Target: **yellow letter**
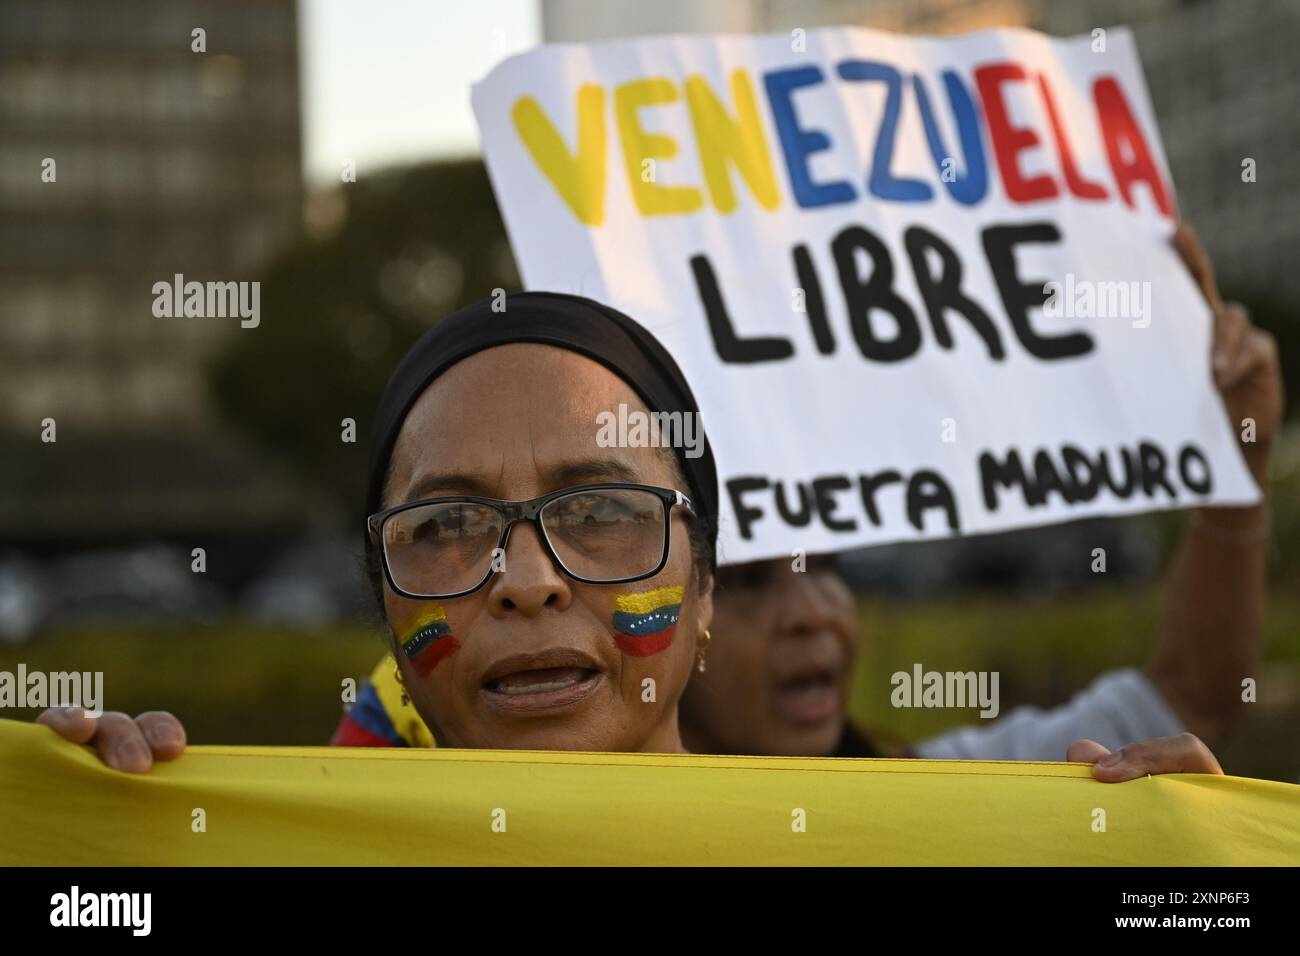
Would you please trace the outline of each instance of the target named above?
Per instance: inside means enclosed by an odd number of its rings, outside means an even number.
[[[577,91],[577,154],[570,152],[562,137],[535,99],[523,96],[515,102],[512,113],[515,129],[539,168],[550,181],[578,219],[586,225],[600,226],[604,218],[607,143],[603,88],[595,84],[584,84]]]
[[[685,86],[703,171],[715,207],[722,213],[730,213],[737,207],[737,201],[728,170],[728,162],[734,163],[760,204],[767,210],[779,206],[779,192],[753,90],[746,72],[738,69],[732,73],[731,85],[737,116],[733,120],[701,75],[688,76]]]
[[[648,78],[623,84],[616,88],[614,94],[615,111],[623,147],[626,169],[632,194],[638,209],[643,216],[680,214],[696,211],[704,205],[700,191],[692,187],[669,187],[646,181],[641,174],[643,162],[648,159],[669,159],[678,153],[677,143],[669,136],[647,132],[641,126],[636,112],[643,107],[674,102],[680,97],[677,88],[667,78]]]

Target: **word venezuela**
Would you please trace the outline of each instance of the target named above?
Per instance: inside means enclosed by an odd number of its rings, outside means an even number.
[[[840,82],[881,86],[886,96],[876,124],[871,166],[860,184],[845,179],[817,180],[811,168],[817,154],[835,149],[826,131],[803,125],[796,93],[812,93],[830,81],[821,65],[807,65],[770,71],[760,77],[794,202],[805,210],[856,202],[862,191],[880,201],[926,203],[943,187],[960,205],[976,206],[990,191],[990,167],[995,167],[1008,199],[1026,205],[1068,193],[1089,202],[1105,202],[1116,197],[1133,207],[1135,186],[1146,185],[1163,216],[1172,215],[1169,190],[1117,78],[1102,75],[1092,83],[1091,96],[1097,127],[1112,174],[1113,186],[1086,178],[1079,170],[1048,78],[1013,62],[992,62],[975,68],[970,82],[950,68],[941,74],[948,109],[957,132],[956,142],[945,142],[936,118],[935,98],[920,74],[908,76],[886,62],[848,58],[834,67]],[[707,198],[719,213],[731,213],[740,204],[730,172],[734,166],[759,205],[771,211],[783,203],[774,161],[757,103],[754,81],[745,69],[730,74],[730,105],[699,75],[688,75],[680,85],[667,77],[644,77],[612,87],[586,83],[576,89],[577,148],[571,148],[536,98],[521,95],[514,103],[511,116],[518,136],[575,217],[587,226],[601,226],[606,214],[609,101],[622,147],[623,166],[634,203],[642,216],[686,215],[703,209]],[[679,150],[672,136],[646,130],[642,118],[655,108],[684,108],[688,111],[704,186],[664,185],[647,172],[647,160],[670,160]],[[905,96],[920,113],[934,167],[930,178],[896,175],[892,170],[894,144]],[[1018,86],[1041,98],[1048,128],[1043,131],[1014,121],[1007,94]],[[1049,143],[1059,159],[1060,176],[1025,173],[1022,163]]]

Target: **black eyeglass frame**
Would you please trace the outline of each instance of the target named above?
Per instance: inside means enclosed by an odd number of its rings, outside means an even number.
[[[698,513],[692,501],[679,490],[644,484],[611,482],[569,486],[531,499],[521,500],[507,500],[477,496],[444,496],[407,502],[368,516],[366,523],[372,542],[377,545],[385,579],[394,592],[405,598],[419,600],[446,600],[466,596],[482,588],[496,572],[490,564],[482,580],[468,589],[446,594],[419,594],[407,591],[399,586],[392,575],[382,530],[388,519],[397,514],[419,507],[435,504],[473,503],[489,507],[503,516],[505,523],[495,550],[504,553],[512,527],[520,521],[529,521],[536,527],[539,539],[551,560],[570,579],[586,584],[619,584],[640,581],[660,573],[666,564],[670,553],[671,535],[671,514],[674,507],[682,507],[691,518],[696,518]],[[541,520],[541,513],[545,506],[556,500],[572,495],[601,490],[634,490],[652,493],[659,498],[664,508],[664,537],[660,561],[654,568],[644,573],[622,578],[597,580],[582,577],[570,571],[558,555]]]

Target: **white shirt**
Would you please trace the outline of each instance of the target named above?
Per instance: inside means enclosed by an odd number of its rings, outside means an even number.
[[[916,756],[929,759],[1008,760],[1064,760],[1069,743],[1082,738],[1093,739],[1113,751],[1129,743],[1180,733],[1185,729],[1155,686],[1137,669],[1129,668],[1105,673],[1063,705],[1046,711],[1032,706],[1022,706],[984,726],[966,726],[920,742],[913,749]]]

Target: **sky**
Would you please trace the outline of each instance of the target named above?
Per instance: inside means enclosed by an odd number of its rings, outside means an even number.
[[[469,87],[503,58],[541,43],[539,0],[299,0],[304,124],[304,172],[310,186],[338,182],[345,160],[354,160],[358,177],[387,165],[480,153],[476,126],[469,102]]]

